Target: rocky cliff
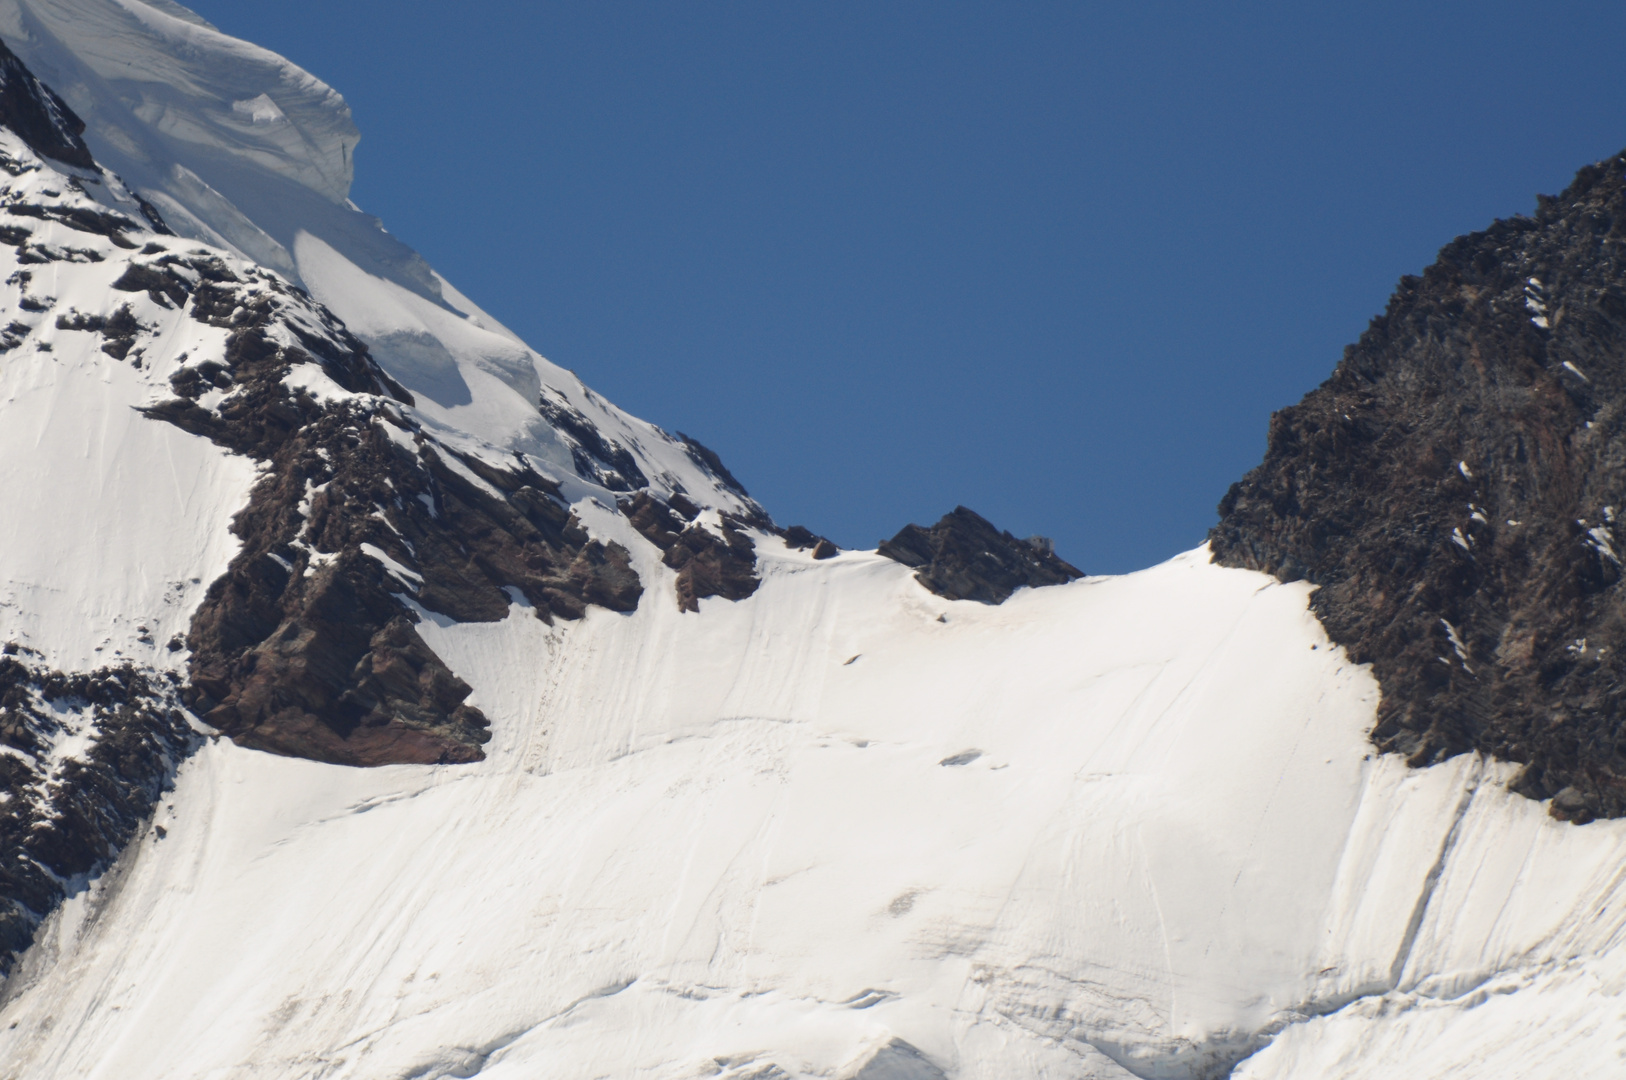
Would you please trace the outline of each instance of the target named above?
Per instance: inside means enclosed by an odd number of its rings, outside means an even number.
[[[1553,814],[1578,821],[1626,813],[1626,603],[1616,518],[1626,514],[1626,155],[1583,168],[1561,196],[1541,197],[1534,216],[1508,219],[1448,244],[1421,276],[1404,277],[1392,299],[1321,387],[1272,418],[1266,459],[1225,495],[1210,541],[1217,561],[1318,584],[1312,605],[1331,636],[1361,662],[1372,664],[1384,690],[1373,740],[1420,766],[1473,748],[1526,765],[1517,789],[1534,798],[1554,797]]]

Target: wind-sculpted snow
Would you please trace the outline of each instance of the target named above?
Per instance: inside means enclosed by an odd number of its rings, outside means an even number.
[[[13,0],[0,9],[0,32],[19,49],[31,70],[52,86],[85,102],[79,113],[104,136],[122,133],[122,153],[155,172],[170,163],[154,154],[161,138],[165,149],[186,148],[194,156],[215,155],[284,177],[333,202],[344,201],[353,176],[352,154],[359,137],[343,99],[328,85],[268,50],[227,36],[179,5],[148,4],[138,0],[88,3],[77,0]]]
[[[888,1075],[986,1077],[1219,1078],[1247,1055],[1241,1076],[1462,1076],[1600,1075],[1624,1035],[1612,948],[1626,919],[1620,827],[1563,825],[1505,789],[1506,770],[1467,755],[1423,771],[1369,750],[1376,683],[1326,640],[1306,606],[1309,588],[1210,565],[1203,550],[1137,575],[1021,592],[999,608],[924,593],[905,568],[868,552],[823,559],[764,543],[761,588],[744,602],[703,601],[698,616],[663,602],[547,627],[519,604],[502,623],[425,622],[424,639],[474,687],[473,702],[494,720],[487,760],[466,767],[344,770],[211,744],[186,765],[150,836],[48,926],[0,1015],[0,1053],[18,1077],[624,1077]],[[1548,1060],[1594,1069],[1521,1068]],[[640,573],[661,573],[647,547]],[[1538,1039],[1551,1056],[1520,1057]]]
[[[255,262],[306,289],[366,344],[377,363],[413,393],[424,419],[497,448],[548,462],[583,482],[565,485],[567,502],[595,493],[649,487],[659,498],[681,493],[703,506],[746,516],[761,512],[710,452],[624,413],[588,389],[574,374],[547,361],[436,274],[421,257],[347,200],[357,133],[341,95],[280,56],[222,33],[178,4],[120,0],[0,0],[0,37],[85,120],[85,140],[97,159],[152,204],[175,233]]]

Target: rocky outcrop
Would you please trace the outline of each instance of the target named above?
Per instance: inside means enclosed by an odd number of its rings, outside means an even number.
[[[590,603],[630,611],[642,590],[624,549],[592,540],[563,503],[557,487],[525,463],[447,446],[425,434],[402,406],[412,398],[377,366],[362,343],[307,296],[270,272],[187,245],[156,243],[142,222],[93,202],[81,190],[37,185],[0,203],[0,243],[11,244],[26,267],[15,274],[24,312],[46,312],[55,301],[32,294],[32,264],[124,262],[111,287],[133,298],[104,316],[69,309],[56,316],[56,328],[100,335],[102,353],[138,368],[156,339],[151,304],[224,332],[219,354],[187,356],[169,380],[174,396],[144,408],[145,413],[265,464],[264,474],[233,525],[244,546],[195,614],[190,633],[190,679],[182,696],[200,717],[245,746],[353,765],[476,761],[489,734],[485,717],[465,703],[470,692],[414,630],[421,608],[462,621],[501,620],[517,599],[545,620],[580,617]],[[0,155],[0,166],[16,177],[40,168],[39,163]],[[85,236],[82,244],[63,243],[64,234]],[[18,322],[17,343],[31,331]]]
[[[31,650],[10,643],[0,650],[0,786],[6,797],[0,804],[0,975],[9,974],[16,957],[29,946],[39,922],[65,898],[106,867],[136,835],[173,779],[175,767],[191,753],[198,740],[181,712],[178,683],[125,665],[72,675],[48,669]]]
[[[774,531],[770,521],[724,513],[718,514],[715,526],[699,520],[701,510],[680,493],[663,502],[644,490],[621,503],[621,509],[635,529],[663,552],[663,564],[677,571],[676,598],[680,610],[698,612],[700,599],[716,596],[738,601],[754,594],[761,581],[756,572],[756,547],[745,530],[755,527]]]
[[[727,468],[716,453],[695,439],[680,431],[678,437],[691,459],[743,498],[750,498],[747,490]]]
[[[518,599],[545,620],[579,618],[590,603],[624,611],[634,609],[642,590],[624,549],[592,540],[560,499],[558,487],[521,460],[492,461],[429,438],[397,403],[411,398],[376,366],[363,345],[321,309],[273,275],[211,258],[168,255],[133,265],[116,286],[185,306],[192,318],[231,331],[222,357],[189,363],[171,379],[176,396],[145,411],[269,466],[233,526],[244,546],[196,614],[187,643],[192,651],[190,701],[202,718],[243,745],[318,760],[358,765],[476,761],[489,735],[486,718],[464,702],[470,692],[415,631],[419,607],[461,621],[500,621]]]
[[[488,720],[468,702],[471,692],[418,633],[426,613],[458,621],[496,621],[520,609],[546,622],[582,617],[590,605],[630,612],[644,591],[625,548],[593,539],[535,463],[455,434],[441,437],[417,422],[412,399],[332,315],[277,274],[167,234],[157,213],[91,160],[78,136],[83,126],[0,46],[0,181],[0,242],[16,252],[16,307],[0,320],[0,355],[25,346],[49,359],[53,339],[41,329],[88,335],[111,362],[144,371],[133,383],[151,388],[143,413],[259,463],[258,479],[232,526],[242,546],[195,612],[187,636],[167,643],[171,654],[187,649],[187,676],[127,666],[74,675],[52,670],[20,644],[0,652],[0,975],[29,942],[43,916],[102,871],[136,835],[182,760],[197,747],[196,718],[244,746],[346,765],[477,761],[490,737]],[[745,597],[756,590],[755,551],[747,531],[773,525],[742,493],[745,513],[706,516],[680,493],[663,502],[640,490],[644,526],[678,574],[678,602],[693,611],[704,596]],[[648,487],[635,457],[563,402],[541,402],[583,478],[615,492]],[[704,469],[727,476],[716,456],[689,440],[686,450]],[[177,338],[205,343],[175,357]],[[83,311],[49,295],[72,295]]]
[[[647,487],[649,482],[630,451],[616,442],[607,438],[581,413],[555,392],[545,390],[538,403],[542,415],[571,447],[574,468],[579,476],[610,491],[623,492]]]
[[[1052,548],[1044,538],[1020,539],[1002,531],[971,510],[961,505],[929,529],[912,524],[878,546],[878,553],[917,570],[915,577],[927,590],[952,600],[973,600],[987,604],[1001,604],[1020,588],[1061,584],[1084,576],[1081,571],[1055,556]]]
[[[1404,277],[1385,311],[1346,353],[1327,383],[1272,418],[1265,460],[1227,493],[1210,540],[1216,561],[1316,583],[1312,604],[1331,638],[1373,669],[1383,689],[1373,741],[1421,766],[1473,748],[1526,765],[1516,788],[1534,798],[1554,797],[1552,813],[1575,821],[1626,814],[1626,609],[1617,525],[1626,508],[1626,155],[1584,168],[1562,196],[1540,198],[1537,212],[1453,241],[1420,277]]]
[[[263,475],[233,526],[244,546],[197,611],[188,637],[190,676],[183,698],[202,718],[243,745],[331,762],[359,765],[476,761],[489,737],[487,721],[467,700],[469,692],[414,629],[423,610],[461,621],[502,620],[517,601],[545,620],[579,618],[589,605],[632,611],[643,591],[625,548],[593,540],[563,501],[559,487],[527,462],[466,441],[453,446],[423,431],[409,408],[413,398],[376,364],[364,345],[308,296],[269,271],[184,243],[158,241],[146,224],[100,200],[142,207],[110,174],[68,176],[27,151],[74,156],[36,132],[37,149],[7,137],[0,164],[12,177],[37,176],[0,198],[0,241],[17,251],[21,315],[52,311],[56,301],[30,291],[37,264],[119,262],[111,287],[132,301],[94,312],[55,308],[57,329],[99,335],[104,354],[139,369],[156,343],[155,307],[223,331],[223,345],[185,357],[170,379],[173,396],[144,407],[145,413],[264,464]],[[773,526],[742,494],[747,510],[704,525],[682,494],[662,503],[642,490],[638,498],[680,524],[669,530],[642,522],[678,575],[678,603],[692,611],[705,596],[744,598],[756,589],[755,551],[745,529]],[[560,399],[539,403],[573,453],[579,475],[612,490],[648,487],[633,455]],[[14,71],[0,96],[28,90],[34,116],[71,143],[79,129],[44,88]],[[19,345],[32,334],[30,319],[20,317],[0,332],[0,352]],[[687,439],[686,450],[706,471],[728,476],[717,456]]]

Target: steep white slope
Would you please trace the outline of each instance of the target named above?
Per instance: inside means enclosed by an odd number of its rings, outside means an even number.
[[[623,476],[572,428],[575,417],[614,447],[624,448],[656,494],[682,491],[701,504],[739,512],[746,500],[712,475],[678,439],[617,409],[588,390],[574,374],[551,364],[441,279],[420,257],[347,200],[358,134],[342,97],[325,83],[272,52],[225,35],[180,5],[139,0],[0,0],[0,37],[86,121],[85,139],[98,160],[156,206],[176,233],[237,253],[302,285],[352,327],[388,371],[414,393],[424,408],[501,450],[572,463],[587,481],[620,490],[644,486],[637,477]]]
[[[219,354],[227,334],[136,293],[111,288],[129,264],[112,240],[44,220],[36,225],[30,244],[60,258],[20,261],[19,250],[0,243],[0,309],[6,313],[5,350],[0,355],[0,487],[7,508],[0,515],[0,639],[37,649],[44,663],[59,670],[82,671],[128,659],[150,667],[179,667],[181,659],[163,646],[176,634],[184,636],[205,588],[222,573],[239,544],[229,531],[230,518],[245,504],[257,473],[252,462],[137,412],[137,407],[172,395],[167,381],[191,355]],[[68,191],[66,172],[38,167],[17,177],[5,176],[4,192],[11,202],[42,202],[68,210],[98,204]],[[134,364],[103,352],[103,335],[57,325],[104,320],[126,306],[144,331]],[[33,153],[10,133],[0,128],[0,158],[37,163]],[[157,250],[195,248],[190,242],[153,237]]]
[[[486,763],[452,769],[344,770],[212,745],[186,766],[168,808],[115,872],[52,923],[0,1014],[0,1054],[17,1077],[850,1076],[888,1045],[864,1076],[1216,1077],[1278,1027],[1287,1030],[1239,1075],[1462,1076],[1575,1075],[1614,1061],[1623,1034],[1617,966],[1605,953],[1621,933],[1623,828],[1562,826],[1500,787],[1501,771],[1466,757],[1420,773],[1371,756],[1364,738],[1376,687],[1321,636],[1299,587],[1209,565],[1202,550],[1140,574],[1021,593],[999,609],[937,600],[898,566],[864,553],[817,565],[796,552],[774,556],[756,597],[685,616],[663,601],[551,630],[517,607],[503,624],[434,626],[425,635],[471,682],[498,735]]]

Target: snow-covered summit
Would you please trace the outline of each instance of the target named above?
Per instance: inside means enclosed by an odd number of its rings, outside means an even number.
[[[0,5],[0,32],[38,76],[62,93],[87,122],[90,141],[99,159],[139,186],[159,185],[172,202],[214,229],[227,224],[228,207],[208,204],[202,187],[188,187],[175,167],[197,175],[200,168],[226,182],[225,198],[244,197],[252,184],[278,178],[337,205],[345,203],[353,176],[352,155],[359,136],[343,98],[324,83],[274,53],[224,34],[179,5],[110,0],[22,1]]]

